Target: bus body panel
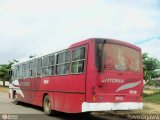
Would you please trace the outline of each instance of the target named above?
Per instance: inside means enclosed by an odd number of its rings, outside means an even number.
[[[52,93],[49,94],[52,94],[52,98],[54,101],[52,108],[54,110],[60,111],[68,113],[78,113],[82,111],[81,108],[82,103],[85,101],[85,94],[81,94],[67,93],[61,93],[56,92]],[[76,105],[75,103],[76,101]]]
[[[76,74],[62,75],[46,76],[42,77],[30,78],[22,79],[18,80],[18,83],[16,91],[18,96],[18,100],[24,102],[32,104],[39,106],[43,106],[43,101],[44,95],[49,95],[49,96],[51,100],[51,108],[54,110],[70,113],[77,113],[82,111],[81,107],[83,102],[85,102],[85,90],[86,86],[85,82],[86,76],[87,60],[88,44],[85,44],[81,45],[81,44],[77,46],[69,49],[71,52],[71,54],[74,48],[78,48],[82,46],[85,47],[86,52],[85,55],[85,60],[86,64],[84,68],[84,72],[80,74]],[[17,92],[20,91],[22,92]],[[76,101],[76,106],[75,104]],[[74,86],[73,84],[74,82]]]
[[[142,100],[143,78],[142,62],[141,53],[141,49],[137,47],[127,43],[121,42],[115,40],[111,41],[112,40],[107,40],[106,44],[112,44],[124,46],[134,50],[138,51],[139,55],[140,68],[140,72],[133,72],[117,70],[105,70],[105,69],[101,72],[98,71],[96,67],[94,68],[90,67],[95,65],[97,57],[94,62],[93,54],[97,54],[94,51],[95,46],[93,45],[92,44],[93,49],[91,54],[92,54],[88,60],[93,59],[93,61],[88,64],[88,69],[87,78],[86,83],[87,81],[87,86],[86,91],[87,89],[86,101],[82,106],[82,108],[86,108],[86,106],[90,106],[91,109],[85,110],[88,111],[93,109],[94,107],[101,111],[101,109],[97,106],[105,105],[105,104],[110,106],[112,107],[105,107],[107,108],[102,111],[111,109],[118,110],[138,109],[142,109],[143,105]],[[120,109],[118,105],[118,107],[116,107],[118,103],[121,106],[120,104],[128,106],[128,102],[132,106],[127,109],[125,107],[121,107],[124,109]]]
[[[51,109],[68,113],[75,113],[91,111],[119,110],[137,109],[141,109],[143,105],[142,101],[143,75],[143,71],[139,72],[121,71],[104,69],[104,70],[100,72],[97,67],[96,62],[98,58],[96,58],[96,39],[92,38],[90,39],[73,44],[68,49],[72,54],[74,49],[82,47],[82,46],[86,48],[85,55],[85,61],[84,72],[79,74],[71,74],[71,66],[69,74],[65,75],[55,75],[55,65],[54,68],[54,76],[46,76],[33,78],[29,78],[17,80],[14,80],[10,86],[12,93],[10,93],[13,99],[13,89],[18,93],[18,100],[28,103],[40,106],[43,106],[43,100],[45,95],[49,95],[51,102]],[[119,45],[128,47],[138,51],[141,56],[141,52],[140,48],[122,41],[110,40],[106,39],[107,43]],[[14,85],[15,81],[19,81],[16,86]],[[142,61],[140,60],[141,66],[142,68]],[[69,63],[72,64],[72,61]],[[99,41],[103,41],[103,39]]]

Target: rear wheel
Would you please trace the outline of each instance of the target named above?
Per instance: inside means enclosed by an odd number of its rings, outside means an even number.
[[[49,115],[49,116],[53,114],[53,111],[51,109],[51,103],[50,98],[47,94],[44,98],[43,103],[43,109],[45,114]]]
[[[19,102],[17,98],[17,94],[18,93],[14,92],[13,97],[13,103],[17,105],[21,102],[20,101]]]

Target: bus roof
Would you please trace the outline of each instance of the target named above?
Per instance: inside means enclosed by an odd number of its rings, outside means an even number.
[[[139,51],[142,49],[137,46],[132,44],[130,44],[130,43],[115,39],[105,38],[91,38],[84,40],[73,44],[68,48],[70,48],[85,44],[86,44],[93,41],[99,42],[103,42],[105,39],[107,44],[108,43],[123,45],[129,47],[130,47]]]
[[[79,42],[74,43],[67,48],[59,51],[50,53],[37,56],[21,62],[14,64],[12,65],[14,66],[28,62],[33,60],[36,59],[46,56],[51,55],[57,53],[61,51],[64,51],[68,49],[69,48],[71,48],[86,44],[93,42],[104,42],[102,41],[106,40],[106,43],[110,43],[122,45],[130,47],[134,49],[136,49],[140,51],[141,49],[137,46],[134,45],[127,42],[126,42],[119,40],[112,39],[108,38],[88,38],[90,39],[83,40]]]

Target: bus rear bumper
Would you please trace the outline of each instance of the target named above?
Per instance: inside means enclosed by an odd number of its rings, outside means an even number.
[[[127,110],[142,109],[143,107],[143,103],[141,102],[126,102],[114,103],[110,102],[100,103],[93,103],[83,102],[82,105],[82,112],[93,111],[99,111],[114,110]]]

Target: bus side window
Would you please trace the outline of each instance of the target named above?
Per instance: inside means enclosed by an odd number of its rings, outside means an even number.
[[[33,62],[29,62],[29,77],[32,77],[33,75]]]
[[[29,62],[27,62],[26,65],[26,78],[29,78],[30,77],[29,72]]]
[[[53,55],[43,57],[42,66],[42,76],[49,76],[53,75],[53,70],[55,61],[54,54],[51,54]]]
[[[20,79],[20,66],[18,66],[16,67],[17,75],[17,79]]]
[[[10,79],[14,80],[15,79],[14,76],[14,69],[11,69],[12,72],[11,77]]]
[[[48,74],[48,68],[49,62],[49,58],[50,57],[47,56],[43,57],[42,66],[42,76],[47,76]]]
[[[64,51],[57,54],[56,61],[56,75],[64,75],[69,74],[70,64],[70,51],[66,50],[68,51]]]
[[[21,79],[22,77],[22,65],[20,65],[16,66],[17,79]]]
[[[19,73],[20,75],[19,76],[21,80],[22,78],[22,64],[20,66]]]
[[[64,70],[64,74],[68,74],[70,70],[70,57],[71,59],[70,51],[66,51],[65,54],[65,59]]]
[[[85,56],[85,47],[80,47],[82,48],[77,48],[73,50],[72,55],[72,62],[71,69],[71,73],[76,74],[83,73],[84,71]]]
[[[55,57],[56,56],[53,55],[49,56],[49,62],[48,71],[48,75],[53,75],[53,71],[55,62]]]
[[[37,58],[35,61],[34,59],[33,66],[32,72],[33,70],[32,74],[34,74],[31,76],[36,77],[37,77],[37,67],[38,63]]]
[[[23,78],[26,78],[26,64],[23,64],[22,67],[22,74]]]
[[[39,78],[42,74],[42,59],[38,59],[38,64],[37,71],[37,75]]]
[[[17,79],[17,75],[16,68],[15,66],[13,69],[12,79],[15,80]]]
[[[63,71],[62,72],[63,67],[62,69],[62,64],[64,60],[64,59],[63,55],[64,57],[63,52],[61,52],[57,54],[56,57],[56,75],[62,75]]]

